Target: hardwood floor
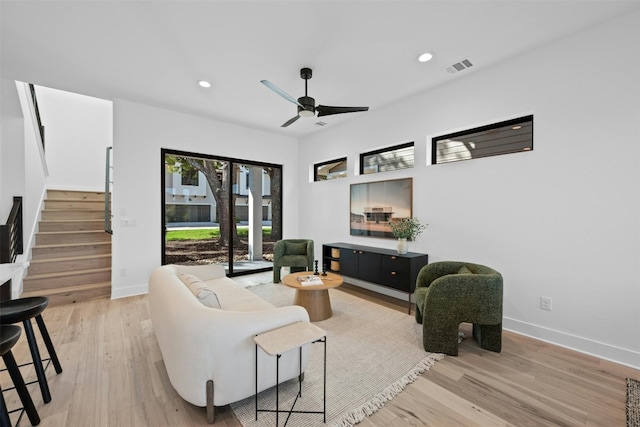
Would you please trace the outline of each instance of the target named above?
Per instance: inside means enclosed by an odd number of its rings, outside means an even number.
[[[459,357],[445,357],[379,411],[362,422],[360,426],[541,426],[548,425],[625,426],[625,377],[640,378],[640,371],[504,331],[503,351],[499,354],[480,349],[471,336],[470,325],[460,325],[467,337],[460,345]],[[188,404],[179,397],[169,383],[150,322],[146,295],[116,300],[96,300],[47,308],[43,314],[64,369],[58,376],[52,366],[47,370],[53,401],[44,405],[37,384],[30,385],[29,389],[42,419],[41,426],[125,426],[207,426],[205,409]],[[406,312],[406,302],[378,295],[354,286],[344,285],[340,290]],[[229,407],[216,408],[216,426],[240,426]],[[23,336],[13,352],[20,363],[31,359]],[[20,406],[14,391],[4,393],[9,409]],[[23,374],[28,380],[36,378],[31,368],[24,367]],[[12,383],[4,371],[0,381],[5,388]],[[29,426],[25,415],[18,425]]]

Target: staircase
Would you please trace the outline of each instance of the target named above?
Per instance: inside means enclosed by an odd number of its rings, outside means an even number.
[[[104,231],[104,193],[93,192],[49,190],[45,202],[27,275],[23,281],[24,291],[22,297],[40,295],[49,297],[49,305],[57,305],[101,298],[109,298],[111,294],[111,234]]]

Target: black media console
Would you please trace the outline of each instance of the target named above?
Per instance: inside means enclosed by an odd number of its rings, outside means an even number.
[[[411,295],[414,291],[418,273],[422,267],[428,263],[428,254],[409,252],[405,254],[399,254],[394,250],[342,243],[323,244],[322,261],[327,271],[330,271],[407,293],[410,313],[411,301]]]

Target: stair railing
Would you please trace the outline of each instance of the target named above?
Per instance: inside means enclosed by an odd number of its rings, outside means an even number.
[[[22,197],[17,196],[13,198],[13,205],[8,218],[6,225],[0,225],[0,263],[13,263],[18,255],[23,254],[23,230]]]
[[[105,188],[104,195],[105,199],[104,222],[104,230],[108,233],[113,234],[112,225],[111,199],[111,188],[113,183],[111,177],[111,173],[113,168],[112,163],[112,147],[106,147],[106,156],[105,179]]]
[[[43,149],[45,148],[45,130],[41,120],[40,113],[34,84],[29,84],[29,87],[32,101],[36,119],[39,132]]]

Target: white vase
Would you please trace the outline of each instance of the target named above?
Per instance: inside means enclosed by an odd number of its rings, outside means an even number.
[[[398,239],[397,248],[397,252],[400,254],[406,254],[408,251],[408,246],[407,239],[405,238],[400,238]]]

